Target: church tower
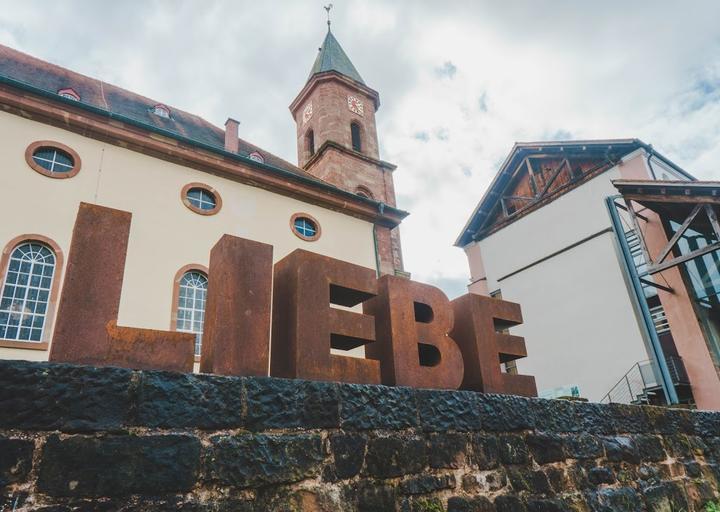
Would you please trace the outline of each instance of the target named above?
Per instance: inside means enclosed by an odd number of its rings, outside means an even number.
[[[331,31],[328,22],[328,30],[305,85],[290,106],[290,110],[296,122],[299,166],[312,175],[346,191],[395,207],[396,203],[393,180],[395,165],[380,160],[375,116],[380,104],[378,92],[367,86]],[[380,273],[404,275],[398,228],[375,226]]]

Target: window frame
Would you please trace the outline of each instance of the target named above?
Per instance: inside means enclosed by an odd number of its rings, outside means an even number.
[[[171,307],[171,313],[170,330],[176,332],[187,332],[185,331],[178,331],[177,326],[179,304],[180,292],[180,283],[184,276],[189,272],[198,272],[204,274],[207,279],[209,285],[209,271],[206,266],[199,264],[189,264],[180,268],[176,273],[174,279],[172,300]],[[195,355],[193,347],[194,361],[200,363],[201,355]],[[206,296],[206,308],[207,306],[207,294]]]
[[[352,150],[361,153],[363,144],[362,141],[362,128],[361,124],[356,121],[352,121],[350,124],[351,132],[351,146]],[[357,141],[357,147],[355,146]]]
[[[290,219],[290,226],[292,233],[299,238],[305,241],[311,242],[316,241],[321,237],[322,231],[320,223],[311,215],[303,212],[299,212],[292,215]],[[316,233],[312,236],[309,237],[301,233],[296,229],[295,223],[298,218],[305,218],[313,222],[316,228]]]
[[[37,234],[23,234],[12,239],[6,244],[0,256],[0,297],[3,292],[11,255],[16,248],[26,243],[37,243],[45,246],[53,252],[55,259],[55,267],[52,278],[43,328],[42,336],[40,341],[23,340],[12,340],[0,338],[0,348],[8,348],[47,351],[49,347],[55,324],[55,316],[64,266],[64,253],[55,241],[43,235]]]
[[[217,214],[222,209],[222,199],[218,191],[205,183],[193,182],[185,185],[181,190],[180,195],[182,203],[190,210],[200,215],[209,216]],[[199,188],[205,190],[214,196],[215,200],[215,207],[207,210],[199,208],[191,203],[187,195],[190,190],[195,188]]]
[[[305,133],[306,148],[309,158],[312,158],[316,153],[315,143],[314,136],[314,130],[310,129]]]
[[[31,169],[47,177],[55,179],[68,179],[73,177],[79,173],[81,169],[81,159],[78,153],[68,146],[59,142],[46,140],[40,140],[32,143],[26,148],[25,155],[26,162]],[[43,148],[49,148],[62,151],[68,154],[73,160],[73,166],[69,171],[60,173],[50,171],[36,162],[33,157],[36,151]]]

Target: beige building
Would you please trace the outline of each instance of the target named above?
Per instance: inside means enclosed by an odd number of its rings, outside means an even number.
[[[540,397],[576,394],[591,400],[633,403],[690,403],[706,409],[720,409],[720,345],[717,333],[720,283],[717,251],[703,253],[702,259],[686,260],[680,265],[649,269],[648,255],[642,251],[642,238],[653,237],[655,257],[684,220],[662,221],[649,208],[635,204],[641,221],[634,225],[613,181],[623,179],[652,181],[664,190],[662,183],[694,184],[694,177],[638,139],[516,143],[455,243],[467,253],[471,275],[470,292],[499,297],[522,305],[524,323],[511,331],[526,338],[529,357],[518,361],[517,372],[536,376]],[[686,244],[712,244],[712,238],[699,236],[705,227],[692,233],[686,231],[679,240]],[[677,188],[689,201],[694,189],[688,185]],[[700,189],[720,194],[717,184]]]
[[[394,166],[378,160],[374,114],[379,104],[377,93],[364,84],[333,36],[329,32],[306,84],[293,104],[293,118],[300,126],[311,123],[322,138],[298,150],[305,168],[296,166],[238,138],[238,122],[228,118],[224,131],[189,113],[0,46],[0,153],[5,156],[0,175],[2,202],[0,281],[0,358],[46,360],[74,222],[81,201],[132,212],[133,216],[118,323],[135,327],[198,332],[198,348],[201,339],[210,249],[224,233],[272,244],[276,261],[295,249],[302,248],[387,273],[402,272],[397,226],[407,214],[396,208],[391,184]],[[389,183],[388,194],[373,190],[373,183]],[[356,183],[351,174],[362,163],[362,183]],[[321,92],[332,86],[333,98]]]

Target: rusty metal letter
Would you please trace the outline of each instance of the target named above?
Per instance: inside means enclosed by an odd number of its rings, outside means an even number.
[[[124,327],[117,327],[117,322],[132,213],[81,202],[75,224],[50,354],[50,361],[146,369],[157,369],[190,372],[193,366],[193,334]]]
[[[502,373],[500,364],[526,357],[527,353],[524,339],[502,331],[512,326],[522,323],[521,309],[518,304],[475,294],[467,294],[452,301],[455,317],[455,326],[451,334],[458,344],[462,352],[465,366],[465,377],[462,383],[462,389],[481,391],[490,393],[513,394],[527,396],[537,396],[535,378],[531,376]]]
[[[367,347],[368,357],[380,359],[383,384],[429,388],[457,389],[463,380],[463,362],[460,350],[448,333],[453,328],[453,312],[447,296],[436,287],[411,281],[407,279],[386,275],[379,279],[379,296],[363,305],[365,312],[376,316],[378,343]]]
[[[272,260],[273,246],[228,235],[224,235],[211,251],[210,258],[208,291],[201,357],[201,371],[207,373],[234,375],[267,376],[268,372],[272,275]]]
[[[348,350],[361,346],[371,347],[375,339],[375,325],[373,317],[332,306],[354,307],[375,296],[377,292],[377,278],[373,270],[299,249],[294,251],[275,265],[273,296],[273,317],[271,375],[279,377],[375,384],[380,384],[380,361],[332,354],[330,349]]]

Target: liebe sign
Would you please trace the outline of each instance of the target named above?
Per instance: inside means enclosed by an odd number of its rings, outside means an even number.
[[[501,364],[527,356],[524,339],[507,333],[506,328],[523,322],[518,304],[472,294],[450,301],[439,288],[390,275],[378,278],[374,270],[299,249],[273,264],[273,246],[224,234],[210,253],[208,290],[200,367],[202,372],[238,376],[247,375],[447,389],[459,389],[536,396],[534,377],[501,372]],[[107,366],[192,372],[194,361],[194,334],[117,326],[117,322],[131,220],[130,213],[81,202],[75,225],[50,355],[50,361]],[[364,346],[365,358],[345,356],[342,352]]]

